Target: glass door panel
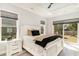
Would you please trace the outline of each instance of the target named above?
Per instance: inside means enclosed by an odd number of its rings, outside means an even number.
[[[76,43],[77,41],[77,23],[70,23],[68,24],[64,24],[64,40],[67,42]]]
[[[63,36],[63,24],[58,24],[54,25],[54,34],[57,35]]]

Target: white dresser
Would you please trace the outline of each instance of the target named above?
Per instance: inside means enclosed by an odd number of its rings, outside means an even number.
[[[16,53],[22,51],[22,40],[11,40],[13,41],[8,41],[7,44],[6,48],[7,47],[6,51],[6,55],[10,56],[11,55]]]
[[[0,44],[0,56],[5,54],[6,52],[6,43],[8,42],[5,42],[1,41]]]

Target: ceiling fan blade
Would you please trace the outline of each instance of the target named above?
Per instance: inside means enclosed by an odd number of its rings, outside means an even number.
[[[51,7],[53,3],[49,3],[51,4],[47,7],[50,8]]]

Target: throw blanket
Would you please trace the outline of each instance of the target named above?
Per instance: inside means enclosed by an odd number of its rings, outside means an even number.
[[[45,38],[41,41],[37,41],[36,39],[35,44],[37,44],[43,47],[44,48],[49,42],[53,41],[58,38],[62,38],[63,37],[59,36],[55,35],[57,36],[53,36]]]

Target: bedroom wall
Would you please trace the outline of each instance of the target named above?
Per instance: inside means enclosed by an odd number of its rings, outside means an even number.
[[[6,3],[2,4],[4,3],[0,4],[0,10],[3,10],[11,12],[18,14],[18,37],[21,37],[19,39],[22,37],[25,32],[24,33],[25,28],[23,31],[24,26],[25,27],[27,26],[25,25],[30,26],[31,26],[35,28],[35,27],[38,28],[40,27],[40,23],[41,17],[38,16],[30,12],[17,7],[13,5],[8,3]],[[0,51],[1,51],[1,50],[0,49]]]
[[[46,18],[46,26],[45,24],[46,28],[45,26],[45,31],[48,36],[54,35],[53,26],[53,19],[51,18]]]
[[[54,21],[61,20],[70,19],[75,18],[79,18],[79,11],[77,11],[70,13],[61,15],[54,18],[53,17]]]

